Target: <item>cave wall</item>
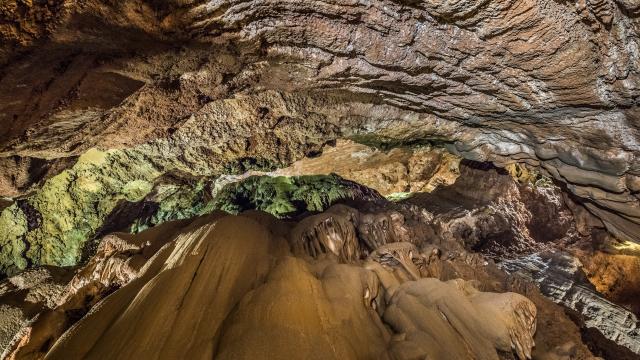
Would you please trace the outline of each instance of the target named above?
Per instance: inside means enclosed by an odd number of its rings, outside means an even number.
[[[86,211],[106,213],[139,181],[151,183],[170,171],[183,171],[194,176],[214,176],[248,169],[238,164],[259,162],[263,170],[282,167],[321,150],[323,145],[337,137],[390,146],[430,143],[445,147],[456,155],[503,166],[515,162],[528,164],[560,182],[619,239],[640,241],[640,185],[638,89],[639,4],[634,0],[542,1],[310,1],[278,0],[230,1],[64,1],[46,3],[17,1],[3,5],[1,33],[4,43],[0,83],[0,158],[11,165],[2,169],[2,196],[25,197],[28,204],[57,213],[56,192],[77,189],[90,193]],[[24,237],[30,228],[28,215],[14,202],[2,214],[18,227],[3,226],[3,256],[25,252]],[[100,195],[79,181],[71,160],[94,147],[111,151],[107,162],[93,166],[89,178],[107,187]],[[56,233],[65,233],[70,225],[52,223]]]
[[[231,33],[242,39],[260,41],[268,57],[278,64],[295,60],[312,75],[302,86],[346,89],[356,93],[373,94],[383,102],[400,108],[433,115],[439,122],[457,127],[453,134],[441,129],[427,129],[419,124],[413,128],[423,130],[422,138],[446,138],[450,151],[472,159],[507,164],[515,160],[541,167],[544,172],[569,185],[567,189],[586,201],[588,209],[602,219],[609,230],[622,239],[637,239],[640,232],[638,205],[639,178],[638,143],[638,3],[626,1],[459,1],[455,2],[369,1],[338,2],[262,1],[243,2],[223,1],[192,5],[183,20],[189,24],[189,33],[207,39]],[[400,131],[399,138],[412,138],[406,131]]]

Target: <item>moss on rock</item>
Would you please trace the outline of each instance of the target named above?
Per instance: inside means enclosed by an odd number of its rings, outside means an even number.
[[[152,201],[158,205],[157,209],[153,215],[144,218],[136,219],[130,227],[131,232],[136,233],[168,221],[186,219],[209,213],[214,210],[211,194],[209,187],[209,181],[204,180],[200,180],[193,183],[189,183],[181,185],[171,184],[161,184],[154,189],[155,194],[147,201]]]
[[[333,174],[331,175],[322,175],[287,177],[283,176],[274,177],[266,176],[252,176],[240,182],[227,185],[214,200],[213,207],[231,213],[237,213],[252,209],[262,210],[280,218],[308,211],[318,212],[324,210],[337,201],[343,199],[366,198],[380,198],[379,193]]]
[[[73,266],[79,262],[85,246],[105,224],[110,215],[124,201],[132,203],[149,202],[157,205],[157,210],[150,216],[138,219],[131,219],[129,231],[136,232],[172,220],[183,219],[205,214],[217,209],[235,213],[249,209],[259,209],[280,217],[306,210],[319,212],[337,199],[355,197],[355,184],[335,176],[285,177],[252,177],[242,182],[226,186],[214,202],[212,189],[215,176],[200,176],[180,184],[163,183],[162,175],[166,173],[167,169],[157,165],[141,152],[130,150],[115,150],[105,151],[91,150],[79,158],[75,166],[48,180],[38,192],[21,201],[42,216],[37,227],[29,228],[28,216],[15,203],[0,213],[0,273],[11,274],[33,265]]]
[[[12,264],[14,267],[22,269],[26,268],[28,264],[27,260],[24,256],[24,253],[27,249],[27,245],[23,239],[28,230],[26,216],[15,203],[2,212],[2,216],[0,216],[0,238],[4,241],[0,245],[0,264]]]
[[[103,224],[104,220],[121,200],[137,201],[145,197],[151,189],[151,182],[161,174],[144,156],[136,156],[136,152],[115,151],[103,152],[96,150],[90,150],[71,168],[48,180],[38,192],[23,201],[41,214],[42,220],[38,227],[28,230],[26,217],[15,204],[4,210],[0,215],[0,271],[9,274],[25,268],[29,265],[46,265],[69,266],[77,264],[84,245]]]
[[[215,179],[225,173],[242,172],[248,169],[271,169],[285,166],[309,154],[317,153],[327,141],[341,135],[345,120],[337,114],[343,114],[343,98],[304,93],[288,94],[275,91],[266,91],[259,94],[238,96],[210,102],[182,122],[180,127],[168,137],[147,142],[131,148],[103,151],[92,149],[81,155],[75,165],[50,178],[37,191],[21,200],[23,206],[31,215],[25,214],[15,203],[5,208],[0,215],[0,276],[14,273],[29,266],[46,265],[64,266],[77,264],[86,245],[105,229],[111,229],[109,221],[119,225],[114,219],[123,208],[134,209],[126,203],[145,201],[153,191],[162,185],[162,175],[178,172],[184,173],[195,179]],[[206,204],[192,189],[186,188],[173,195],[154,201],[153,205],[160,204],[155,219],[145,226],[203,211]],[[292,208],[287,201],[273,201],[269,210],[282,214]],[[269,107],[269,117],[264,118],[256,108]],[[309,199],[317,207],[323,197]],[[42,221],[29,221],[29,217],[38,218],[41,213]],[[361,117],[354,117],[348,121],[361,122]]]

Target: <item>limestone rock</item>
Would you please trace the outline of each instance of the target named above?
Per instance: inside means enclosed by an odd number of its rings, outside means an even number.
[[[485,359],[500,359],[496,351],[510,352],[513,348],[521,360],[531,358],[536,312],[535,306],[523,296],[515,294],[491,294],[479,292],[463,282],[455,281],[443,283],[435,279],[422,279],[418,281],[403,283],[392,298],[389,306],[385,312],[385,320],[389,322],[396,332],[403,334],[403,338],[391,342],[391,353],[400,358],[408,358],[425,357],[443,359],[448,357],[461,358],[479,357]]]
[[[506,261],[503,266],[513,272],[520,272],[540,283],[541,291],[551,298],[582,314],[587,327],[597,328],[606,338],[613,340],[629,349],[636,354],[640,354],[640,323],[635,315],[621,306],[609,301],[596,292],[588,282],[580,276],[580,268],[577,264],[577,260],[569,255],[561,253],[544,253],[530,255],[521,259]]]
[[[304,130],[294,143],[315,145],[342,137],[393,145],[436,143],[465,158],[492,162],[500,166],[523,162],[561,183],[603,221],[608,230],[624,240],[640,240],[637,188],[638,169],[638,4],[633,0],[412,2],[384,0],[367,2],[271,0],[169,1],[162,4],[136,0],[115,3],[92,0],[81,3],[54,1],[36,5],[23,1],[11,1],[2,7],[3,18],[18,17],[2,26],[2,34],[22,56],[7,56],[1,81],[2,157],[48,160],[80,155],[91,147],[130,148],[159,139],[172,139],[161,147],[166,157],[174,156],[179,147],[186,161],[204,155],[199,151],[218,153],[220,148],[202,140],[212,139],[230,149],[257,149],[259,154],[276,153],[283,166],[320,150],[315,146],[291,153],[275,140],[284,133],[265,131],[264,124],[284,124]],[[171,136],[182,128],[188,128],[193,116],[202,122],[207,114],[227,114],[217,127],[226,137],[191,129],[188,136]],[[301,111],[298,105],[305,101],[291,95],[303,93],[306,98],[325,98],[325,107],[341,106],[332,127],[322,126],[325,110]],[[268,91],[281,92],[288,111],[275,110],[272,100],[251,101],[250,112],[242,111],[232,102]],[[241,118],[251,118],[251,127],[237,132],[222,125]],[[391,177],[402,177],[403,169],[393,165],[384,171]],[[220,101],[234,108],[233,115],[211,104]],[[15,183],[10,193],[23,192],[24,184]],[[186,141],[195,143],[192,151],[183,150]],[[24,47],[41,40],[31,52]]]
[[[339,140],[334,147],[325,147],[321,155],[314,158],[306,158],[296,162],[286,168],[277,170],[275,174],[292,175],[306,175],[335,173],[345,178],[374,189],[386,196],[396,193],[411,192],[431,192],[438,187],[452,184],[459,174],[458,166],[459,159],[445,151],[437,148],[395,148],[387,151],[381,150],[346,140]]]
[[[412,331],[425,331],[430,340],[417,347],[444,359],[443,347],[460,352],[461,358],[473,358],[481,353],[490,358],[513,351],[521,359],[530,358],[536,317],[535,306],[521,295],[480,292],[470,283],[459,280],[447,282],[424,278],[417,272],[394,289],[389,288],[383,273],[399,264],[391,263],[381,272],[368,270],[356,259],[344,259],[348,264],[339,264],[330,257],[316,260],[292,257],[286,235],[295,229],[265,214],[247,213],[240,216],[211,215],[188,221],[170,222],[136,235],[116,234],[104,238],[97,253],[69,282],[55,306],[42,310],[18,332],[4,354],[10,358],[58,358],[103,356],[125,358],[154,355],[159,358],[188,357],[253,358],[257,356],[352,359],[367,358],[413,358],[407,350]],[[371,255],[380,262],[385,254],[405,254],[399,258],[400,263],[422,256],[412,243],[389,243]],[[408,299],[418,299],[422,307],[406,307]],[[346,207],[337,207],[332,214],[348,216]],[[407,329],[409,318],[416,330]],[[382,321],[392,324],[391,330]]]
[[[138,358],[147,349],[152,357],[274,356],[389,357],[440,355],[449,347],[462,359],[475,352],[485,357],[590,358],[586,343],[608,357],[623,358],[637,353],[637,322],[625,297],[636,288],[622,273],[638,265],[623,253],[599,254],[604,230],[622,244],[640,242],[640,3],[636,0],[321,0],[81,0],[7,0],[0,7],[0,276],[7,276],[2,297],[16,302],[0,309],[10,320],[0,326],[3,342],[21,325],[6,352],[12,356],[61,358],[99,355]],[[391,202],[362,186],[354,197],[327,183],[319,188],[265,178],[244,189],[239,181],[254,175],[304,175],[333,172],[398,198],[420,192],[405,201]],[[234,212],[260,208],[288,218],[287,222],[254,213],[222,218],[218,214],[187,220],[212,212],[215,193],[225,186],[236,187],[224,201]],[[63,290],[38,277],[38,265],[79,266]],[[280,340],[264,341],[254,323],[278,334],[298,337],[299,354]],[[535,257],[551,253],[585,257],[584,264],[567,267],[565,262]],[[572,310],[573,324],[559,307],[543,299],[534,283],[547,295]],[[125,228],[137,232],[152,227],[136,236],[108,233]],[[37,279],[17,286],[16,275]],[[305,300],[298,308],[290,304],[296,295]],[[58,294],[45,300],[38,288]],[[324,211],[337,200],[348,204]],[[387,318],[394,330],[378,325]],[[267,303],[275,313],[261,313]],[[533,335],[534,312],[539,330]],[[589,278],[609,301],[588,283]],[[585,268],[587,278],[575,278]]]

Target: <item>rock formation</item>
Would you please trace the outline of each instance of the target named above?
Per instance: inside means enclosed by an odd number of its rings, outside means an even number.
[[[245,0],[5,0],[0,7],[0,347],[8,358],[259,357],[288,358],[425,358],[540,359],[635,358],[639,353],[640,185],[640,4],[637,0]]]
[[[291,176],[335,173],[345,178],[374,189],[386,196],[402,193],[431,192],[440,186],[453,184],[459,174],[459,166],[460,158],[456,157],[440,148],[428,147],[397,147],[386,151],[370,147],[346,140],[338,140],[335,146],[325,146],[322,154],[314,158],[306,158],[296,162],[287,168],[276,170],[274,174]]]
[[[284,357],[323,358],[413,358],[417,356],[442,356],[457,351],[461,357],[498,358],[498,353],[514,353],[521,359],[530,358],[535,330],[536,308],[529,299],[513,293],[493,294],[477,290],[474,284],[460,280],[444,282],[415,273],[413,278],[388,282],[393,267],[368,270],[358,265],[358,259],[352,259],[345,264],[337,264],[330,259],[306,261],[292,256],[288,249],[286,234],[287,225],[262,214],[248,214],[236,217],[214,215],[187,222],[169,223],[134,236],[112,235],[103,239],[96,256],[74,276],[55,305],[39,313],[29,325],[16,334],[5,354],[11,358],[76,358],[93,357],[124,358],[149,357],[172,358],[188,356],[226,358]],[[406,248],[406,243],[395,243],[397,249]],[[80,319],[73,317],[78,312],[86,314]],[[377,251],[388,252],[388,246]]]
[[[519,272],[509,275],[498,268],[492,259],[470,251],[475,246],[464,242],[463,234],[443,235],[459,217],[474,218],[455,207],[428,210],[414,204],[425,201],[421,196],[397,203],[363,197],[343,200],[353,205],[337,204],[319,214],[302,216],[301,220],[280,220],[267,214],[250,211],[234,218],[221,213],[160,224],[138,234],[119,233],[105,236],[86,265],[65,271],[67,282],[55,297],[24,314],[27,302],[20,288],[35,292],[39,285],[5,286],[6,311],[15,313],[4,337],[5,353],[9,358],[128,357],[150,356],[150,347],[162,358],[193,356],[240,358],[269,354],[270,358],[296,357],[315,358],[410,358],[430,356],[441,359],[452,353],[461,358],[507,358],[590,357],[590,350],[584,345],[578,327],[555,304],[543,298],[535,287],[538,278]],[[620,345],[630,347],[625,356],[634,351],[632,330],[614,337],[607,331],[627,331],[608,317],[614,312],[626,313],[591,290],[580,297],[586,311],[581,326],[593,326],[593,310],[598,306],[605,343],[596,345],[610,356]],[[549,189],[519,185],[508,175],[492,170],[473,169],[463,164],[461,176],[476,172],[475,180],[487,176],[519,191],[513,194],[498,189],[491,195],[483,191],[466,191],[477,200],[459,195],[454,198],[461,204],[489,204],[506,195],[532,209],[539,207],[528,192],[547,193]],[[468,189],[462,176],[452,187],[435,191],[434,197]],[[505,252],[487,252],[494,258],[523,251],[520,246],[502,242]],[[506,228],[487,224],[483,236],[494,241]],[[558,240],[538,237],[534,231],[528,252],[540,251],[537,242]],[[513,272],[513,266],[526,267],[527,263],[514,258],[499,265]],[[523,224],[505,222],[508,231],[518,231]],[[558,281],[565,278],[555,275],[546,281]],[[15,276],[7,284],[19,283]],[[141,343],[156,344],[140,348]]]
[[[640,323],[634,314],[620,306],[608,301],[595,292],[589,284],[580,278],[579,269],[571,258],[564,254],[548,254],[544,253],[529,256],[517,262],[508,261],[503,265],[510,271],[517,271],[525,274],[541,284],[541,290],[546,295],[574,310],[581,312],[585,317],[586,327],[598,329],[605,337],[626,347],[636,354],[640,353]]]
[[[313,113],[314,106],[295,107],[307,98],[324,99],[308,128],[302,120],[294,125],[305,133],[294,146],[345,137],[376,143],[403,144],[436,141],[461,156],[500,164],[525,163],[563,183],[614,234],[624,240],[639,240],[637,134],[638,73],[637,4],[630,1],[535,1],[422,3],[382,0],[370,2],[305,2],[281,0],[152,3],[136,0],[115,4],[98,1],[83,2],[82,7],[69,0],[42,4],[20,1],[3,6],[3,17],[16,19],[3,26],[3,37],[19,49],[7,55],[2,77],[3,157],[12,157],[19,165],[12,171],[29,173],[30,181],[17,181],[8,173],[5,193],[23,192],[49,168],[45,166],[32,175],[29,163],[78,155],[93,146],[112,148],[130,147],[172,134],[170,142],[157,149],[169,156],[173,147],[180,148],[186,162],[197,157],[211,158],[224,143],[234,159],[243,157],[239,147],[258,148],[261,154],[279,152],[279,162],[291,162],[312,149],[300,148],[286,156],[286,144],[260,139],[259,126],[214,138],[218,145],[203,154],[196,149],[211,146],[194,144],[191,151],[180,144],[213,135],[191,130],[187,139],[173,133],[188,126],[190,117],[201,123],[233,108],[233,118],[283,125],[301,115]],[[43,43],[33,50],[19,48],[37,41]],[[330,127],[320,118],[339,117]],[[246,144],[236,144],[239,135],[248,139]],[[278,94],[268,99],[261,95],[266,91]],[[287,103],[287,111],[276,110]]]
[[[585,274],[589,280],[596,288],[598,292],[603,294],[609,299],[628,308],[636,314],[640,314],[639,303],[636,301],[639,289],[637,284],[640,284],[637,277],[640,273],[638,269],[640,258],[636,255],[608,253],[599,251],[594,254],[577,254],[584,267]]]

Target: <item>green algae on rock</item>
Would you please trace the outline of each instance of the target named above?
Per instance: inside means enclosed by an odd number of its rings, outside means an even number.
[[[72,168],[64,171],[46,182],[38,192],[24,200],[29,206],[39,213],[42,219],[39,225],[31,229],[27,227],[27,215],[15,204],[4,210],[0,216],[0,253],[0,271],[9,274],[32,265],[46,265],[69,266],[77,264],[83,247],[88,239],[103,225],[103,221],[121,200],[134,200],[145,196],[151,188],[145,185],[160,175],[158,170],[142,156],[135,156],[135,152],[113,151],[104,152],[93,149],[84,154]]]
[[[0,264],[11,264],[16,268],[23,269],[27,267],[27,261],[24,257],[24,253],[27,248],[26,243],[22,240],[27,231],[27,219],[23,212],[14,204],[3,211],[0,217],[0,237],[2,241],[0,248]],[[3,270],[7,269],[3,267]]]
[[[215,179],[205,178],[194,180],[172,180],[177,183],[159,183],[144,200],[145,203],[155,205],[151,214],[135,219],[128,229],[133,234],[165,222],[190,218],[207,214],[217,210],[235,214],[248,210],[261,210],[280,218],[284,218],[297,215],[306,211],[320,212],[325,210],[337,201],[344,199],[364,198],[373,199],[381,198],[378,192],[333,174],[331,175],[276,176],[265,175],[239,176],[221,176]]]
[[[210,181],[206,180],[199,180],[192,182],[188,182],[185,184],[160,184],[154,189],[153,193],[143,200],[156,205],[156,209],[151,215],[140,218],[134,220],[129,229],[130,232],[137,233],[146,230],[146,229],[169,221],[186,219],[210,213],[214,210],[213,205],[210,188]]]
[[[253,209],[262,210],[280,218],[306,211],[318,212],[326,209],[338,200],[360,198],[382,198],[375,191],[344,179],[334,174],[329,175],[319,175],[290,177],[280,176],[275,177],[265,176],[252,176],[241,182],[229,184],[220,192],[214,201],[214,207],[232,213],[239,213],[246,210]]]
[[[269,92],[254,96],[243,96],[209,103],[198,113],[185,120],[181,128],[168,138],[150,142],[132,148],[103,151],[91,149],[82,155],[74,166],[47,180],[39,190],[24,199],[26,206],[43,216],[39,227],[28,229],[28,218],[15,203],[4,209],[0,216],[0,274],[11,274],[31,266],[44,265],[68,266],[77,264],[87,241],[94,237],[112,211],[124,202],[138,202],[150,193],[162,175],[178,171],[196,177],[213,179],[225,173],[227,169],[241,169],[251,166],[283,166],[321,149],[326,141],[325,135],[334,139],[339,131],[336,117],[329,114],[311,114],[308,109],[322,108],[323,98],[310,98],[297,94],[296,110],[278,92]],[[275,118],[265,121],[255,109],[268,103]],[[227,124],[230,118],[234,118],[234,126]]]
[[[308,211],[316,212],[324,210],[340,199],[376,199],[381,197],[377,192],[334,174],[290,177],[282,176],[251,176],[241,181],[241,177],[223,180],[224,186],[217,188],[215,177],[173,180],[165,179],[157,168],[144,157],[133,151],[119,151],[99,152],[93,150],[80,159],[76,165],[47,181],[40,191],[25,201],[42,215],[42,220],[38,227],[30,229],[28,217],[17,203],[4,210],[0,216],[0,240],[2,244],[0,270],[8,275],[32,265],[45,265],[70,266],[78,264],[85,245],[98,233],[107,218],[123,203],[145,203],[154,205],[154,211],[148,216],[132,220],[127,230],[135,233],[168,221],[190,218],[219,210],[236,213],[251,209],[263,210],[280,218]]]

